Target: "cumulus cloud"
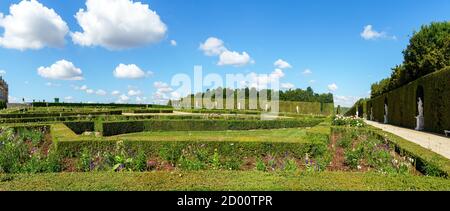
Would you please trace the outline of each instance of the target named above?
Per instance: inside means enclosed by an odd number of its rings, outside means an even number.
[[[77,68],[73,63],[66,60],[60,60],[55,63],[49,67],[44,67],[42,66],[37,69],[38,73],[41,77],[49,79],[60,80],[83,80],[83,75],[81,69]]]
[[[6,75],[6,71],[4,70],[0,70],[0,76]]]
[[[75,17],[84,32],[77,32],[71,33],[72,38],[74,43],[84,46],[101,46],[111,50],[127,49],[160,42],[165,36],[167,31],[167,26],[161,21],[160,17],[156,12],[151,10],[148,5],[140,2],[134,2],[131,0],[86,0],[86,9],[81,9],[76,13]]]
[[[122,96],[121,94],[116,102],[117,103],[121,104],[122,103],[128,103],[130,99],[127,95],[122,94]]]
[[[94,92],[94,90],[92,89],[87,89],[86,92],[88,94],[93,94]]]
[[[396,36],[390,36],[385,32],[379,32],[375,30],[374,30],[372,25],[366,25],[364,28],[363,32],[360,34],[363,39],[368,40],[374,40],[383,38],[388,39],[397,39]]]
[[[335,83],[331,83],[333,84],[328,85],[328,90],[332,92],[336,91],[338,88],[338,87]]]
[[[100,96],[104,96],[107,95],[107,92],[101,89],[100,89],[96,91],[95,94]]]
[[[250,63],[251,58],[250,57],[246,52],[241,53],[234,51],[233,52],[229,51],[224,51],[226,52],[221,53],[219,57],[219,60],[218,65],[221,66],[229,65],[234,66],[243,66]]]
[[[275,67],[281,69],[292,68],[292,66],[287,62],[281,59],[278,59],[274,64]]]
[[[304,75],[308,75],[312,74],[312,71],[310,69],[306,69],[302,72]]]
[[[17,4],[12,4],[9,9],[11,14],[5,16],[0,13],[0,27],[4,28],[4,34],[0,38],[0,46],[7,48],[20,50],[33,49],[40,49],[46,47],[60,47],[64,46],[65,40],[64,38],[69,31],[67,24],[62,19],[54,10],[46,7],[37,1],[36,0],[22,1]]]
[[[138,79],[143,78],[149,76],[153,74],[151,71],[145,72],[140,68],[137,65],[133,64],[127,65],[123,64],[119,64],[113,72],[114,77],[122,79]]]
[[[338,105],[346,107],[350,107],[354,105],[356,101],[357,101],[361,98],[360,97],[352,96],[345,96],[335,95],[334,98],[334,102],[337,106]]]
[[[227,50],[224,45],[224,42],[221,40],[215,37],[209,37],[204,43],[200,44],[200,45],[199,49],[203,51],[205,55],[210,56],[217,56],[226,51],[228,51]]]
[[[295,87],[296,86],[291,83],[281,83],[281,88],[284,89],[294,89]]]
[[[248,80],[241,83],[241,85],[246,87],[255,88],[259,90],[269,88],[268,86],[278,81],[285,76],[283,70],[279,69],[275,69],[272,73],[268,74],[257,74],[253,72],[248,75]]]
[[[177,41],[175,40],[171,40],[170,42],[171,46],[175,46],[173,47],[177,46]]]
[[[138,96],[142,94],[143,93],[139,90],[130,89],[128,92],[128,96]]]
[[[156,90],[156,91],[153,95],[153,99],[158,103],[164,103],[173,98],[171,98],[171,97],[176,94],[172,88],[171,86],[166,83],[159,81],[154,83],[154,87]]]
[[[316,80],[310,80],[309,83],[312,84],[316,82]]]
[[[254,63],[254,60],[251,59],[250,55],[246,52],[245,51],[241,53],[234,51],[229,50],[224,46],[224,42],[220,39],[215,37],[210,37],[203,43],[201,43],[199,49],[203,51],[206,56],[217,56],[219,57],[219,61],[216,65],[223,66],[229,65],[232,66],[242,66],[246,65],[250,63]]]
[[[119,96],[121,94],[120,91],[116,90],[114,91],[113,92],[112,90],[111,95],[115,96]]]

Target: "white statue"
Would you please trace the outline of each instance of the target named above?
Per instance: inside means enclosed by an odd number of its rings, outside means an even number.
[[[356,117],[359,117],[359,112],[360,111],[356,110]]]
[[[389,105],[385,104],[385,110],[384,108],[385,112],[384,119],[384,123],[387,124],[388,122],[388,106]]]
[[[370,120],[373,121],[374,120],[373,115],[373,107],[371,107],[371,109]]]
[[[199,102],[197,100],[196,103],[195,107],[198,108],[199,108]]]
[[[265,106],[265,110],[267,113],[268,109],[268,104],[266,104]]]
[[[416,126],[415,130],[416,130],[420,131],[424,129],[424,122],[423,107],[423,103],[421,98],[419,98],[418,101],[418,116],[416,118]]]
[[[241,108],[241,103],[239,101],[238,106],[238,110],[242,109]]]
[[[297,106],[296,109],[297,113],[299,113],[299,106]]]

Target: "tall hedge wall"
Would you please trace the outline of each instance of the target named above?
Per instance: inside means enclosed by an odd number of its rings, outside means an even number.
[[[396,125],[413,129],[416,127],[417,105],[417,90],[421,85],[423,88],[424,100],[424,115],[425,131],[440,133],[442,133],[446,130],[450,130],[450,67],[447,67],[441,70],[423,77],[404,86],[397,89],[381,95],[370,100],[367,104],[368,119],[371,115],[371,108],[373,108],[373,116],[375,121],[382,122],[384,121],[384,104],[386,98],[388,107],[388,116],[389,124]]]
[[[267,129],[303,127],[311,127],[316,125],[323,121],[323,119],[319,119],[311,118],[312,119],[304,118],[306,119],[286,120],[275,120],[271,121],[251,120],[161,120],[139,121],[130,121],[108,122],[103,122],[103,136],[109,136],[130,133],[149,131],[212,131],[235,130]]]

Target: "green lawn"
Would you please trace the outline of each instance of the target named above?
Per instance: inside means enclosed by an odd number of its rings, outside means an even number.
[[[115,136],[106,138],[106,140],[116,140],[139,141],[216,141],[221,142],[225,141],[238,142],[252,142],[256,141],[261,142],[280,142],[299,143],[308,141],[306,129],[295,128],[293,129],[258,130],[248,131],[182,131],[160,132],[147,132],[128,134]]]
[[[196,171],[190,172],[178,171],[172,172],[158,171],[160,172],[130,173],[99,172],[91,173],[62,173],[38,174],[0,175],[0,191],[15,190],[65,190],[69,191],[86,190],[148,190],[152,191],[163,190],[227,190],[244,191],[249,190],[253,191],[262,190],[303,190],[383,190],[450,190],[450,180],[433,177],[422,177],[406,175],[384,175],[372,173],[337,172],[307,173],[269,173],[254,171]]]

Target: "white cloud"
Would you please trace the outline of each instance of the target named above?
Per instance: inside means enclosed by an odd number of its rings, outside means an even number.
[[[6,71],[4,70],[0,70],[0,76],[6,75]]]
[[[274,64],[275,67],[281,69],[292,68],[292,66],[287,62],[281,59],[278,59]]]
[[[130,89],[128,92],[128,96],[138,96],[142,94],[143,93],[139,90]]]
[[[312,71],[310,69],[306,69],[302,72],[304,75],[308,75],[312,74]]]
[[[62,85],[60,84],[50,82],[48,82],[44,85],[51,87],[59,87]]]
[[[241,55],[239,52],[232,51],[234,52],[228,51],[224,51],[226,52],[221,53],[219,57],[219,60],[218,65],[221,66],[229,65],[236,66],[243,66],[250,63],[251,61],[251,59],[249,55],[245,52],[244,51]]]
[[[63,99],[67,102],[71,102],[75,99],[71,96],[67,96]]]
[[[147,97],[141,97],[137,96],[135,99],[136,103],[145,103],[147,101]]]
[[[101,89],[97,90],[95,94],[100,96],[104,96],[107,95],[107,92]]]
[[[388,39],[392,39],[395,40],[398,38],[395,36],[390,36],[385,32],[379,32],[375,30],[374,30],[372,25],[366,25],[364,28],[363,32],[360,34],[363,39],[368,40],[374,40],[382,38]]]
[[[153,95],[153,99],[159,103],[164,103],[168,101],[171,97],[173,95],[177,95],[175,94],[171,94],[173,93],[173,89],[166,83],[158,81],[154,83],[154,87],[156,90],[156,91]]]
[[[332,92],[336,91],[338,88],[338,87],[335,83],[331,83],[333,84],[328,85],[328,90]]]
[[[145,72],[140,68],[137,65],[133,64],[127,65],[123,64],[119,64],[113,72],[114,77],[122,79],[138,79],[143,78],[149,76],[153,74],[151,71]]]
[[[219,56],[219,61],[216,65],[223,66],[229,65],[234,66],[242,66],[246,65],[250,63],[254,63],[254,59],[253,61],[250,56],[247,52],[238,53],[240,52],[228,50],[224,45],[224,43],[222,40],[215,37],[210,37],[203,43],[201,43],[199,49],[203,51],[205,55],[210,56]]]
[[[209,37],[204,43],[200,44],[200,45],[199,49],[203,51],[205,55],[210,56],[217,56],[226,51],[228,51],[227,50],[224,45],[224,42],[221,40],[215,37]]]
[[[177,46],[177,41],[175,40],[171,40],[170,43],[171,46]]]
[[[316,80],[310,80],[309,83],[311,84],[316,82]]]
[[[75,86],[75,90],[79,90],[84,91],[88,89],[87,85],[82,85],[81,87]]]
[[[112,90],[111,95],[116,96],[120,95],[120,91],[116,90],[114,91],[113,92]]]
[[[254,72],[249,74],[249,80],[242,83],[241,85],[244,86],[258,89],[259,90],[269,88],[268,86],[269,84],[273,84],[277,81],[278,81],[285,76],[284,72],[280,69],[275,69],[272,73],[268,74],[258,74],[254,73]]]
[[[0,12],[0,27],[4,28],[4,34],[0,38],[0,46],[7,48],[20,50],[33,49],[40,49],[48,46],[51,47],[63,47],[65,42],[64,36],[70,31],[67,25],[62,19],[53,9],[50,9],[35,0],[29,1],[21,1],[20,3],[11,5],[9,9],[10,11],[10,15],[4,16]]]
[[[38,73],[41,77],[50,79],[63,80],[83,80],[83,75],[81,69],[75,67],[73,63],[65,60],[62,60],[58,61],[49,67],[42,67],[42,66],[38,68]]]
[[[121,103],[129,103],[127,102],[131,99],[129,97],[123,94],[121,95],[120,95],[118,100],[115,102],[120,104]]]
[[[116,50],[132,48],[159,42],[165,37],[167,31],[167,27],[161,20],[158,14],[150,9],[149,5],[138,2],[134,2],[131,0],[86,0],[86,9],[80,9],[75,16],[79,24],[84,32],[76,32],[71,34],[74,43],[84,46],[101,46],[111,50]]]
[[[92,89],[87,89],[85,90],[87,94],[93,94],[94,92],[94,90]]]
[[[335,105],[338,105],[346,107],[350,107],[354,105],[356,101],[357,101],[361,98],[360,97],[350,96],[343,96],[335,95],[334,97],[334,101]]]
[[[281,83],[281,88],[284,89],[294,89],[295,87],[296,86],[291,83]]]

